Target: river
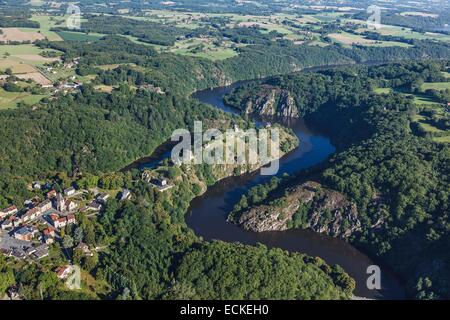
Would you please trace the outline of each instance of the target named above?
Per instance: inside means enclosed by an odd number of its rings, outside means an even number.
[[[318,256],[331,265],[338,264],[351,276],[356,280],[355,296],[373,299],[403,299],[405,296],[403,287],[397,277],[382,263],[376,262],[344,240],[334,238],[307,230],[299,230],[275,231],[258,233],[247,231],[236,225],[226,221],[228,214],[248,189],[260,183],[268,181],[272,176],[261,176],[258,171],[252,173],[224,179],[212,186],[201,196],[194,199],[186,216],[186,224],[205,240],[218,240],[248,244],[254,244],[261,243],[271,248],[276,247],[293,252],[299,252],[314,256]],[[283,157],[280,161],[279,176],[285,173],[294,174],[323,162],[336,151],[328,137],[316,130],[310,129],[302,119],[292,119],[288,121],[278,118],[262,119],[258,117],[251,117],[256,122],[267,121],[280,122],[285,126],[290,127],[300,140],[300,146]],[[239,82],[229,86],[203,90],[194,93],[193,97],[204,103],[211,104],[229,113],[239,113],[239,111],[231,107],[224,105],[222,96],[243,83]],[[170,149],[165,143],[154,155],[136,164],[140,168],[154,168],[162,159],[170,156]],[[378,265],[381,269],[381,290],[368,290],[366,283],[368,276],[366,268],[371,265]]]

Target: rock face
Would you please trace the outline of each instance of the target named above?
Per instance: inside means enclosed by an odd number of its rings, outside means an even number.
[[[258,232],[281,230],[285,230],[293,227],[308,229],[335,237],[347,238],[362,227],[355,204],[349,202],[345,196],[339,192],[324,188],[319,184],[315,182],[307,182],[287,190],[287,195],[275,201],[268,205],[261,205],[253,207],[233,219],[234,222],[240,225],[247,230]]]
[[[285,117],[291,117],[298,118],[299,114],[294,100],[288,90],[281,89],[267,85],[262,85],[259,94],[252,97],[248,97],[244,103],[245,113],[249,114],[254,113],[260,115],[272,116],[275,115]]]

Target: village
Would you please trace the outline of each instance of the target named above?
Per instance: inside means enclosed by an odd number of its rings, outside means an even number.
[[[78,190],[73,187],[69,187],[58,193],[55,189],[50,189],[45,195],[45,199],[42,200],[37,197],[27,200],[22,208],[11,206],[0,211],[0,253],[8,257],[25,260],[41,260],[49,255],[50,246],[57,241],[62,242],[61,231],[66,227],[77,223],[76,215],[81,212],[85,212],[89,214],[99,214],[110,198],[110,194],[97,192],[94,200],[82,206],[81,205],[86,199],[87,190]],[[131,198],[131,192],[126,189],[122,189],[120,200],[123,201]],[[37,182],[33,182],[32,189],[42,189],[46,187]],[[86,252],[90,248],[81,248]]]

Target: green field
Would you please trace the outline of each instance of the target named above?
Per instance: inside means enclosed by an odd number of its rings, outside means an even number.
[[[37,47],[31,44],[22,44],[20,45],[0,45],[0,70],[5,70],[8,68],[12,69],[13,73],[18,74],[23,73],[36,72],[35,67],[43,65],[56,59],[52,58],[45,58],[39,55],[44,51],[57,51],[49,49],[44,50]]]
[[[18,45],[0,45],[0,55],[5,55],[3,54],[8,53],[11,55],[38,55],[45,50],[43,50],[31,44],[22,44]]]
[[[30,93],[22,92],[8,92],[0,88],[0,110],[7,109],[15,108],[16,107],[18,103],[23,102],[29,105],[32,105],[39,102],[46,95],[31,95]]]
[[[175,45],[171,51],[177,54],[191,56],[199,57],[207,59],[214,61],[222,60],[233,57],[239,55],[236,51],[229,47],[231,43],[224,42],[219,46],[214,45],[212,39],[190,39],[176,42]]]
[[[59,41],[63,40],[61,38],[56,32],[50,31],[50,29],[56,26],[61,25],[64,23],[65,19],[63,16],[59,16],[55,17],[47,15],[33,15],[31,19],[29,19],[40,23],[40,27],[39,29],[41,33],[51,41]]]
[[[450,135],[446,136],[438,137],[433,137],[432,140],[439,143],[450,143]]]
[[[444,133],[445,131],[435,127],[425,122],[419,121],[420,124],[423,129],[428,132],[433,133]]]
[[[340,43],[347,46],[356,45],[383,47],[395,46],[402,47],[410,47],[410,45],[405,43],[393,41],[378,41],[366,39],[364,36],[345,32],[340,33],[336,33],[330,34],[327,36],[337,43]]]
[[[22,73],[35,72],[35,66],[41,66],[45,64],[57,60],[54,58],[45,58],[39,55],[44,51],[57,51],[49,49],[44,50],[37,47],[31,44],[25,44],[21,45],[0,45],[0,70],[4,70],[8,68],[12,69],[13,73]]]
[[[416,105],[420,105],[437,106],[441,106],[441,104],[428,97],[423,95],[415,94],[414,97],[414,102]]]
[[[192,56],[208,59],[214,61],[222,60],[233,57],[238,55],[237,52],[231,49],[225,48],[211,49],[207,48],[205,49],[204,49],[200,52],[193,52],[188,49],[180,49],[173,51],[177,54],[183,55]]]
[[[344,12],[323,12],[325,13],[321,13],[313,15],[314,18],[322,22],[329,22],[334,21],[339,18],[346,13]]]
[[[450,91],[450,82],[437,82],[433,83],[424,83],[422,86],[422,90],[432,89],[437,90],[444,90],[449,89]]]
[[[393,92],[395,92],[411,96],[413,96],[413,102],[417,105],[425,105],[430,106],[441,107],[440,103],[425,95],[421,94],[411,94],[402,92],[398,90],[394,90],[391,88],[375,88],[373,91],[378,94],[387,94]]]
[[[436,127],[429,123],[430,119],[426,116],[421,114],[417,114],[412,117],[412,121],[418,123],[421,128],[426,132],[431,133],[429,134],[434,134],[443,135],[438,137],[432,136],[432,140],[439,143],[450,143],[450,132],[447,130],[443,130]],[[443,110],[441,107],[439,110]],[[434,109],[437,110],[439,109]]]
[[[390,88],[375,88],[374,91],[375,93],[380,94],[387,94],[392,92],[392,89]]]

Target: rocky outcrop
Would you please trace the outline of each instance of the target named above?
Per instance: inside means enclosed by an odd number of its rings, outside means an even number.
[[[258,95],[248,97],[244,103],[244,109],[246,114],[256,114],[266,116],[272,116],[277,115],[277,116],[298,118],[299,114],[294,100],[288,90],[281,89],[271,86],[263,85]]]
[[[324,188],[319,183],[313,182],[307,182],[288,190],[285,196],[274,201],[267,205],[261,205],[253,207],[233,218],[234,222],[240,225],[247,230],[258,232],[280,230],[284,230],[295,227],[309,229],[335,237],[347,238],[357,231],[361,229],[361,223],[358,217],[356,205],[348,200],[344,195],[336,191]]]

